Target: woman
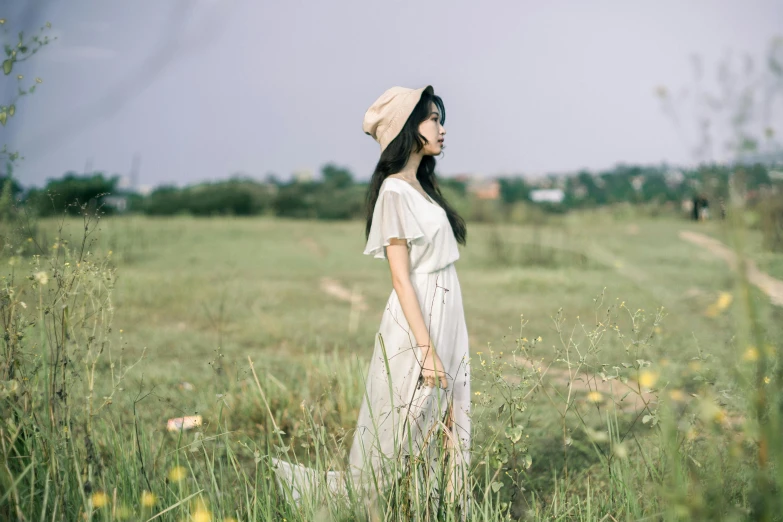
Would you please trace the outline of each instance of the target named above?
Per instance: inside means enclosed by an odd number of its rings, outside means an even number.
[[[349,459],[351,473],[329,472],[325,474],[274,459],[280,483],[289,484],[296,499],[325,477],[331,492],[345,491],[346,482],[378,488],[389,484],[414,469],[437,497],[443,483],[451,499],[464,494],[465,476],[470,459],[470,375],[467,332],[460,288],[454,264],[459,257],[457,243],[465,244],[466,224],[443,197],[434,174],[435,158],[443,150],[445,110],[442,101],[429,86],[418,89],[395,87],[385,92],[366,112],[362,129],[381,144],[381,156],[369,185],[367,200],[366,246],[364,254],[388,260],[393,288],[380,323]]]

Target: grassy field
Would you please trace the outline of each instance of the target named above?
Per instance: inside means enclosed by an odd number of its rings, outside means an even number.
[[[698,491],[684,463],[664,465],[666,444],[680,445],[682,461],[697,461],[717,446],[730,452],[750,411],[748,393],[758,355],[746,340],[751,335],[743,287],[726,263],[705,250],[678,237],[684,229],[732,241],[720,224],[644,218],[607,211],[560,216],[541,226],[472,224],[457,267],[463,292],[474,366],[476,477],[489,477],[480,520],[511,518],[580,520],[708,518],[710,505],[688,503],[684,495],[712,494],[708,482]],[[259,487],[258,460],[276,443],[269,414],[285,433],[283,441],[303,460],[312,454],[314,430],[324,430],[333,465],[343,458],[361,399],[361,378],[373,347],[373,338],[391,288],[387,264],[363,255],[363,224],[220,218],[215,219],[122,217],[102,219],[87,249],[118,277],[111,291],[111,331],[106,331],[106,350],[75,379],[82,386],[96,374],[94,397],[112,397],[111,403],[90,416],[98,456],[73,445],[72,455],[88,455],[106,469],[129,470],[125,478],[94,472],[101,491],[116,493],[102,512],[88,490],[78,511],[102,519],[144,520],[174,504],[160,519],[179,520],[200,511],[186,497],[201,487],[211,503],[211,519],[396,519],[391,515],[356,514],[357,510],[282,507],[267,486]],[[735,468],[722,469],[725,503],[742,519],[754,513],[743,466],[753,461],[755,444],[749,434]],[[57,233],[58,222],[40,222],[36,238],[48,255],[80,246],[83,222],[69,219]],[[783,312],[752,286],[747,291],[763,330],[760,346],[781,347]],[[1,499],[8,509],[54,519],[35,491],[41,479],[28,484],[29,498],[15,490]],[[779,276],[783,256],[761,252],[753,231],[742,235],[759,267]],[[205,427],[179,435],[166,432],[166,418],[202,414]],[[54,270],[23,254],[10,261],[9,275]],[[707,398],[718,408],[722,429],[715,431],[699,424]],[[196,462],[186,466],[192,482],[187,492],[169,473],[180,459]],[[111,372],[141,358],[119,384]],[[507,434],[508,418],[524,428],[524,438]],[[519,406],[510,418],[498,413],[503,403]],[[691,485],[666,497],[676,479]],[[235,496],[224,493],[228,482],[242,484]],[[153,491],[155,502],[138,500],[142,490]],[[19,295],[38,292],[22,280]],[[675,402],[670,415],[656,406]],[[48,284],[41,295],[54,296],[54,284]],[[721,463],[701,461],[702,472]],[[247,362],[254,360],[258,387]]]

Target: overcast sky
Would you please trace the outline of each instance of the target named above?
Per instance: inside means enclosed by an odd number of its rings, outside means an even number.
[[[149,185],[220,179],[239,172],[262,179],[270,172],[286,179],[295,170],[313,170],[330,161],[350,168],[359,179],[370,177],[380,147],[360,130],[365,109],[386,89],[394,85],[414,87],[432,84],[447,106],[447,149],[439,164],[440,173],[531,174],[605,168],[619,163],[690,162],[687,146],[664,115],[654,92],[659,84],[679,88],[691,82],[691,55],[703,56],[708,74],[726,53],[762,55],[774,36],[783,36],[783,0],[659,0],[655,2],[601,1],[404,1],[136,0],[132,2],[17,0],[0,0],[0,16],[18,23],[24,3],[41,7],[25,24],[35,28],[48,19],[58,39],[19,70],[44,79],[36,94],[20,102],[17,116],[2,131],[0,143],[9,143],[27,157],[15,172],[24,185],[38,185],[69,170],[82,172],[86,166],[109,173],[128,174],[134,154],[141,155],[139,183]]]

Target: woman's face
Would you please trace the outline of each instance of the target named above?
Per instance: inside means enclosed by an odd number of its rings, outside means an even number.
[[[427,118],[419,126],[418,132],[428,141],[421,152],[425,155],[437,155],[441,153],[444,143],[444,137],[446,132],[444,128],[441,124],[441,115],[435,103],[430,103],[430,113]]]

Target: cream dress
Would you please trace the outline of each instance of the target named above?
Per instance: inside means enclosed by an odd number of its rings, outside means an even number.
[[[445,390],[421,385],[419,380],[423,354],[409,328],[395,291],[391,292],[382,316],[366,381],[366,388],[350,452],[348,471],[317,472],[303,466],[272,458],[279,484],[286,484],[294,499],[311,494],[311,488],[322,489],[324,479],[331,493],[340,494],[346,492],[346,481],[351,481],[351,489],[364,485],[374,490],[375,483],[388,484],[407,469],[407,465],[414,461],[418,463],[416,471],[432,477],[451,476],[442,484],[432,480],[434,494],[446,490],[461,496],[465,494],[464,479],[470,460],[471,423],[470,416],[470,377],[468,337],[459,282],[454,264],[459,258],[458,247],[445,211],[405,181],[397,178],[386,178],[382,184],[374,210],[372,224],[364,254],[385,260],[385,248],[392,238],[406,239],[409,245],[410,275],[430,335],[447,375],[448,386]],[[443,439],[449,443],[444,454]],[[451,406],[451,422],[446,421]],[[449,456],[442,464],[441,457],[445,454]],[[448,469],[445,476],[439,470]]]

